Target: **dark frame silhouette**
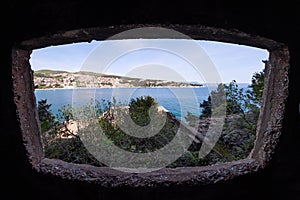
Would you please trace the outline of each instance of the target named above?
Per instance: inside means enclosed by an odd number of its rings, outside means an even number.
[[[65,179],[82,181],[103,186],[110,187],[128,186],[133,187],[145,186],[152,187],[168,185],[179,185],[183,184],[194,185],[205,185],[227,180],[243,175],[256,172],[264,168],[269,164],[278,141],[281,134],[285,109],[285,105],[288,95],[289,51],[286,45],[269,39],[251,35],[235,30],[234,31],[209,27],[192,25],[170,25],[145,24],[141,25],[126,25],[110,27],[99,27],[82,29],[69,31],[27,40],[15,45],[12,51],[12,67],[14,99],[17,110],[17,114],[18,120],[29,162],[36,171],[43,174],[51,174]],[[126,173],[105,167],[97,167],[88,165],[69,163],[59,160],[45,158],[40,135],[41,134],[35,100],[33,80],[33,75],[29,61],[31,50],[52,45],[58,45],[76,42],[87,42],[93,40],[104,40],[117,33],[134,28],[150,27],[148,26],[163,27],[176,30],[189,36],[194,39],[201,39],[239,44],[266,49],[269,51],[269,58],[265,65],[265,79],[262,105],[258,123],[256,141],[253,149],[248,158],[242,160],[218,164],[210,166],[189,167],[175,168],[176,169],[167,168],[152,172],[143,174]],[[129,39],[135,38],[137,36],[131,35]],[[156,39],[153,35],[152,39]]]

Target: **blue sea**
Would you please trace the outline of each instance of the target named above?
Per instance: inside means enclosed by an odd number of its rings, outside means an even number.
[[[47,99],[47,103],[52,105],[51,109],[54,114],[58,114],[58,109],[67,104],[73,105],[81,105],[88,102],[92,99],[96,99],[101,102],[103,99],[112,102],[113,98],[115,98],[116,102],[126,106],[132,98],[135,98],[148,95],[156,99],[159,104],[172,113],[179,119],[185,121],[185,118],[188,112],[196,115],[200,115],[201,109],[199,106],[202,101],[207,99],[209,95],[209,87],[202,87],[200,88],[114,88],[80,89],[57,89],[37,90],[35,91],[36,101],[37,102],[42,99]]]

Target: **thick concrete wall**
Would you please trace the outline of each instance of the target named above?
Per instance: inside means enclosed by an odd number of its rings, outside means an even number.
[[[24,198],[37,199],[142,199],[228,199],[253,199],[257,197],[295,199],[300,197],[300,163],[299,148],[300,144],[299,115],[299,90],[300,80],[297,76],[300,72],[300,52],[298,34],[300,4],[290,4],[283,2],[269,4],[242,1],[232,4],[217,0],[198,3],[190,1],[179,2],[131,1],[126,1],[95,4],[88,1],[64,1],[46,1],[25,1],[18,3],[13,1],[1,6],[11,14],[1,16],[2,20],[7,22],[9,26],[2,27],[2,49],[0,73],[0,83],[1,93],[0,97],[1,121],[0,133],[1,137],[0,147],[1,157],[1,180],[4,185],[1,189],[1,195],[8,195],[12,198],[20,195]],[[41,176],[32,169],[26,158],[16,114],[16,108],[13,102],[13,97],[11,71],[11,49],[14,44],[33,37],[56,33],[60,31],[97,26],[105,26],[127,24],[200,24],[231,29],[237,29],[250,34],[263,36],[288,45],[291,59],[290,80],[290,88],[283,131],[278,148],[270,165],[266,169],[255,174],[243,176],[228,182],[205,186],[194,186],[168,187],[151,189],[145,188],[138,189],[122,188],[109,189],[97,187],[79,182],[62,180],[50,175]]]

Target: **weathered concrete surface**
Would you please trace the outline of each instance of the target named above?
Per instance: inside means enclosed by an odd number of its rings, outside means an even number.
[[[164,186],[203,185],[213,184],[222,181],[230,180],[241,175],[242,175],[259,170],[259,163],[252,159],[248,159],[227,163],[223,163],[210,166],[200,167],[194,167],[166,168],[147,173],[128,173],[106,167],[96,167],[88,165],[82,165],[64,162],[65,161],[44,158],[38,167],[42,173],[48,174],[52,174],[56,176],[71,180],[83,181],[105,187],[123,187],[127,186],[134,187],[160,187]]]
[[[113,40],[122,39],[137,39],[141,37],[140,32],[136,30],[136,33],[129,34],[122,34],[120,38],[117,34],[131,29],[147,27],[159,27],[174,30],[186,35],[188,37],[175,35],[173,38],[171,34],[161,35],[162,34],[157,35],[150,33],[143,33],[143,37],[146,39],[160,39],[164,38],[173,39],[177,39],[183,38],[187,39],[189,37],[196,40],[209,40],[232,43],[233,42],[237,44],[246,45],[271,50],[279,48],[285,45],[284,44],[265,38],[259,36],[255,36],[248,34],[242,32],[237,30],[229,30],[218,28],[204,26],[199,24],[192,25],[174,24],[169,25],[163,24],[131,24],[126,25],[117,25],[106,27],[97,27],[67,31],[32,39],[24,41],[19,44],[15,44],[20,48],[25,49],[32,49],[46,47],[52,45],[58,45],[76,42],[89,42],[93,40],[98,40],[115,39]],[[124,35],[128,36],[124,38]]]
[[[6,22],[2,27],[3,33],[1,47],[0,88],[1,92],[0,98],[1,122],[0,130],[1,136],[0,146],[1,158],[1,180],[4,184],[1,188],[1,197],[5,198],[18,199],[21,194],[24,198],[37,199],[70,199],[74,200],[81,199],[120,199],[124,200],[147,199],[155,200],[168,199],[201,199],[210,200],[215,199],[252,200],[258,197],[265,199],[299,199],[300,193],[300,175],[299,171],[300,165],[299,149],[300,143],[299,125],[300,61],[299,25],[300,11],[300,4],[295,1],[222,1],[218,0],[200,1],[99,1],[100,6],[86,0],[62,1],[45,0],[41,1],[4,1],[1,8],[10,14],[3,13],[2,20]],[[232,179],[232,180],[206,186],[198,186],[164,187],[155,189],[122,187],[115,189],[98,187],[93,184],[86,184],[81,181],[69,181],[50,174],[37,173],[28,162],[16,113],[16,106],[14,102],[11,52],[13,45],[29,39],[87,27],[106,27],[125,24],[148,24],[146,23],[169,24],[199,24],[232,30],[236,29],[248,33],[253,36],[259,35],[285,44],[289,47],[290,53],[289,96],[285,105],[286,109],[284,116],[282,133],[279,142],[276,146],[275,153],[269,165],[258,173],[250,174]]]
[[[33,81],[33,76],[30,65],[29,60],[31,51],[27,50],[18,50],[14,49],[12,52],[12,61],[13,59],[12,68],[13,87],[14,95],[14,100],[17,110],[17,117],[22,135],[23,140],[25,148],[27,151],[27,155],[30,163],[35,167],[43,158],[44,154],[41,139],[40,132],[40,128],[36,106],[36,101],[34,93]]]
[[[115,187],[126,186],[149,186],[153,187],[157,186],[176,185],[186,184],[191,185],[205,185],[231,179],[238,176],[254,172],[265,167],[271,159],[281,133],[282,125],[282,121],[284,116],[285,104],[288,94],[289,51],[283,44],[267,39],[256,36],[252,36],[238,31],[231,31],[201,26],[175,25],[164,26],[181,31],[197,39],[204,39],[224,41],[244,44],[269,49],[270,53],[270,59],[267,63],[266,70],[266,86],[263,97],[263,104],[258,125],[257,138],[255,146],[249,158],[241,161],[228,163],[222,163],[215,166],[188,168],[165,169],[155,172],[144,174],[125,174],[106,168],[97,168],[90,166],[82,166],[44,158],[40,136],[40,132],[33,88],[33,80],[29,62],[30,50],[35,48],[66,43],[84,41],[89,41],[93,39],[103,39],[108,36],[130,28],[145,27],[149,25],[126,25],[103,28],[92,28],[69,31],[25,41],[15,47],[12,57],[13,61],[12,69],[14,84],[15,103],[17,107],[18,118],[25,146],[28,153],[28,157],[33,167],[38,171],[45,173],[49,173],[70,180],[79,180],[103,186]],[[148,38],[156,38],[156,35],[149,35]],[[138,37],[131,34],[131,38]]]
[[[270,161],[274,153],[276,145],[278,144],[280,136],[282,132],[283,126],[283,121],[285,114],[285,105],[288,97],[289,75],[289,59],[290,59],[288,50],[286,47],[281,49],[277,49],[270,52],[269,60],[266,64],[265,69],[265,87],[264,89],[262,106],[258,122],[256,140],[254,148],[251,154],[251,157],[257,160],[264,168]]]

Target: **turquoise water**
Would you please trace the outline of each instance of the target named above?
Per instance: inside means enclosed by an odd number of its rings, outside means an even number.
[[[103,99],[110,101],[112,101],[113,96],[115,98],[117,103],[120,102],[123,104],[128,104],[131,98],[134,98],[148,95],[156,99],[159,104],[171,112],[179,119],[183,120],[187,113],[188,112],[198,115],[201,111],[199,105],[202,101],[207,99],[209,94],[208,88],[205,87],[201,88],[117,88],[108,88],[86,89],[62,89],[36,90],[35,93],[37,102],[42,99],[47,99],[48,104],[52,104],[51,108],[53,113],[57,114],[60,107],[67,104],[74,105],[78,104],[86,103],[90,101],[90,99],[96,99],[100,101]]]
[[[53,113],[57,114],[60,107],[67,104],[74,105],[83,104],[88,102],[92,99],[96,99],[100,101],[103,99],[110,101],[112,101],[113,97],[115,98],[117,103],[120,102],[123,104],[128,104],[131,98],[134,98],[148,95],[156,99],[157,102],[176,116],[177,118],[185,121],[184,118],[187,114],[189,112],[196,115],[200,115],[201,111],[199,105],[203,100],[207,100],[209,93],[209,89],[206,87],[202,87],[200,88],[108,88],[86,89],[60,89],[36,90],[35,93],[37,102],[42,99],[47,99],[48,104],[52,104],[51,108]],[[244,88],[248,85],[242,85]]]

